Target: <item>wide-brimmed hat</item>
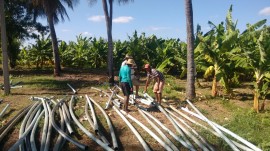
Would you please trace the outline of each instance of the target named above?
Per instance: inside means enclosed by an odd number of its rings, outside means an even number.
[[[125,59],[133,59],[133,57],[131,55],[127,54],[125,55]]]
[[[151,67],[150,64],[145,64],[144,67],[144,69],[147,69]]]
[[[135,61],[132,59],[128,59],[126,63],[126,64],[130,64],[131,65],[135,64]]]

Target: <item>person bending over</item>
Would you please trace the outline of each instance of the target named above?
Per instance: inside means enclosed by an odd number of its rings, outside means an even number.
[[[144,68],[147,72],[147,78],[145,86],[144,93],[146,92],[151,79],[154,79],[155,81],[155,82],[153,89],[154,94],[155,92],[156,101],[160,104],[161,104],[162,94],[163,88],[165,83],[165,79],[163,74],[159,71],[153,68],[151,68],[150,64],[145,64]]]

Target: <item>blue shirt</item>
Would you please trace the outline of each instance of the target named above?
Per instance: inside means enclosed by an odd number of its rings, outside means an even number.
[[[129,84],[132,89],[133,86],[131,78],[131,70],[129,66],[127,65],[123,65],[125,66],[121,66],[119,74],[119,81],[121,82],[125,82],[129,83]]]

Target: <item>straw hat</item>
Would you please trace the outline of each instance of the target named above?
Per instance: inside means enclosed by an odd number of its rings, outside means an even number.
[[[126,63],[126,64],[130,64],[131,65],[135,64],[134,60],[132,59],[128,59]]]
[[[133,57],[131,55],[127,54],[125,55],[125,59],[133,59]]]

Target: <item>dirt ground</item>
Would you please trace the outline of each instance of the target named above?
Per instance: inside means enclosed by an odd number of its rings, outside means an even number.
[[[93,87],[103,86],[100,89],[110,93],[108,87],[104,86],[108,79],[105,72],[101,71],[80,72],[70,71],[61,75],[61,77],[56,77],[54,78],[60,81],[70,81],[70,84],[79,92],[75,95],[79,98],[76,102],[74,109],[73,109],[79,120],[84,116],[84,107],[86,99],[86,95],[92,98],[104,108],[108,98],[107,96],[101,96],[99,92],[90,88]],[[2,127],[6,123],[22,109],[33,102],[29,99],[32,96],[48,97],[53,96],[56,98],[68,97],[69,98],[73,95],[72,91],[68,88],[64,90],[57,90],[48,88],[44,89],[27,87],[27,83],[25,87],[11,90],[11,96],[2,96],[4,101],[0,105],[0,109],[2,110],[8,102],[10,104],[10,108],[1,121]],[[118,140],[119,150],[127,151],[136,150],[143,150],[142,146],[136,137],[130,129],[120,117],[114,109],[111,107],[105,111],[109,116],[113,124],[116,134]],[[230,112],[229,112],[218,103],[208,101],[204,91],[210,92],[210,89],[204,88],[203,90],[199,89],[196,90],[197,94],[202,100],[194,103],[195,106],[206,113],[208,118],[215,121],[220,121],[226,123],[226,120],[230,120],[231,116]],[[72,127],[77,131],[72,137],[85,145],[89,146],[89,150],[103,150],[100,146],[88,137],[72,122]],[[1,150],[7,150],[18,140],[20,124],[19,122],[0,143]],[[160,151],[165,149],[139,126],[131,120],[127,118],[148,144],[152,150]],[[154,108],[149,113],[158,119],[168,128],[172,131],[177,134],[176,130],[163,113]],[[111,139],[108,127],[105,119],[100,110],[95,106],[95,111],[98,117],[98,122],[105,135],[110,143]],[[147,121],[140,114],[134,105],[130,105],[129,108],[131,110],[129,114],[136,118],[144,124],[155,133],[155,131]],[[239,101],[243,97],[236,99],[231,99],[232,102],[244,108],[252,108],[252,101]],[[72,143],[66,142],[62,150],[71,151],[80,150]],[[187,150],[169,134],[162,130],[169,139],[181,150]],[[162,103],[163,108],[167,108],[170,103],[177,108],[180,103],[175,100],[167,100],[167,103]],[[241,89],[236,89],[235,92],[241,94],[248,93],[244,97],[251,97],[252,91],[244,91]],[[94,132],[87,121],[82,121],[83,125],[91,132],[94,134]],[[55,140],[58,135],[54,129],[53,137],[50,145],[52,150]],[[22,75],[22,72],[14,72],[13,75],[16,76]],[[205,87],[210,87],[208,82],[202,83]],[[51,73],[36,73],[39,74],[46,74],[51,77]],[[41,138],[40,133],[36,137]],[[144,82],[142,79],[141,83],[143,86]],[[39,133],[42,129],[40,125]],[[24,76],[32,76],[28,75],[24,74]],[[118,95],[122,95],[121,91]],[[195,128],[192,124],[191,126]],[[179,112],[180,108],[178,108]],[[193,117],[189,117],[195,119]]]

